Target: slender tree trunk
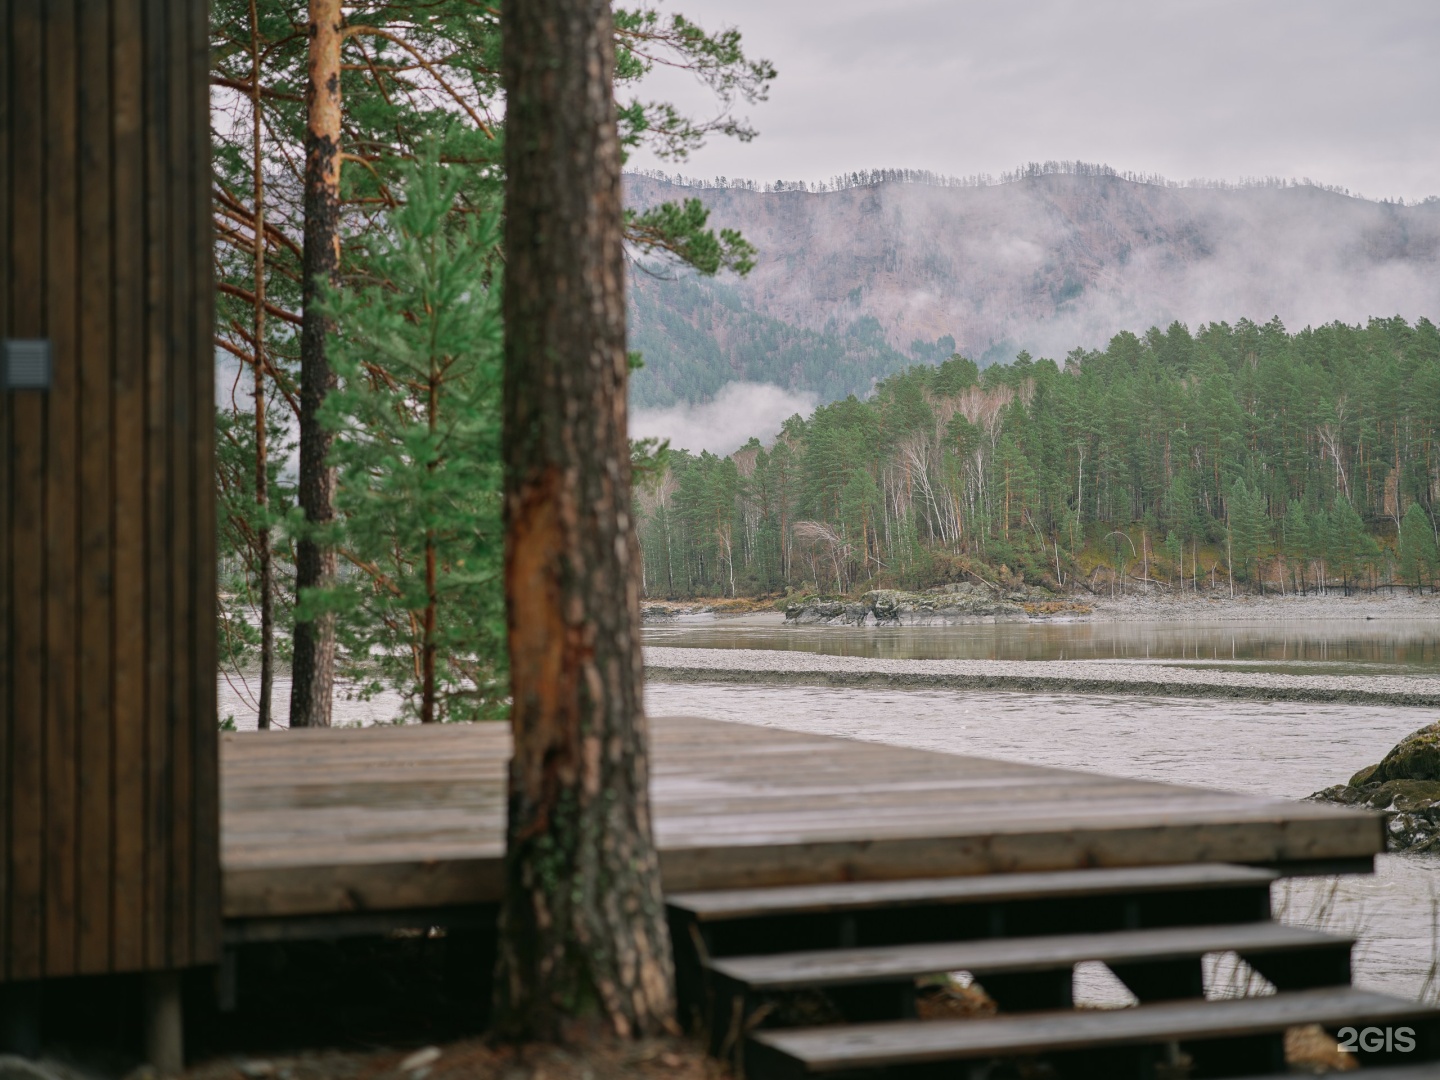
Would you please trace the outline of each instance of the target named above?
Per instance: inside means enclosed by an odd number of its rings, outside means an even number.
[[[425,540],[425,564],[426,606],[423,619],[422,670],[422,698],[421,723],[432,723],[436,721],[436,691],[435,687],[436,631],[438,603],[437,580],[437,556],[433,530],[427,529]],[[438,428],[439,389],[440,373],[436,371],[432,360],[427,410],[428,430],[433,444]],[[433,475],[439,464],[432,460],[427,466],[427,471]]]
[[[271,533],[268,523],[268,439],[266,415],[265,365],[266,240],[265,235],[265,196],[263,166],[263,130],[258,13],[255,0],[250,0],[253,127],[254,279],[255,306],[253,319],[254,395],[256,456],[255,467],[256,500],[260,521],[257,531],[261,632],[261,667],[257,719],[258,729],[265,730],[272,726],[274,667],[273,567]]]
[[[333,437],[321,427],[319,413],[328,392],[337,384],[327,356],[327,337],[331,327],[320,308],[324,292],[339,285],[339,186],[341,162],[341,48],[343,15],[339,0],[309,0],[306,156],[304,184],[303,319],[301,342],[298,502],[311,529],[324,529],[333,519],[336,476],[327,460]],[[330,726],[336,634],[333,614],[295,623],[290,727]],[[336,569],[335,553],[322,538],[307,534],[296,541],[296,600],[302,600],[307,590],[323,587],[333,580]]]
[[[673,1026],[672,964],[651,825],[639,623],[638,549],[631,512],[620,159],[612,85],[614,57],[608,0],[504,0],[502,70],[507,103],[504,437],[506,545],[505,577],[511,669],[514,757],[510,767],[505,896],[502,909],[496,1000],[499,1029],[512,1037],[563,1038],[575,1025],[601,1024],[621,1035],[649,1034]]]
[[[1227,576],[1229,580],[1230,590],[1230,596],[1234,598],[1233,558],[1231,542],[1231,538],[1229,530],[1229,520],[1227,514],[1227,530],[1226,543],[1227,565]]]
[[[433,533],[427,529],[425,545],[425,573],[427,600],[423,622],[422,670],[422,696],[421,723],[432,723],[437,720],[436,705],[436,681],[435,677],[437,608],[436,581],[437,576],[436,551]]]

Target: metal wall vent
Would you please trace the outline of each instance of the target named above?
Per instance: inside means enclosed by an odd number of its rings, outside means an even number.
[[[44,391],[51,389],[52,379],[51,344],[48,339],[5,339],[3,350],[3,387],[7,390],[21,390]]]

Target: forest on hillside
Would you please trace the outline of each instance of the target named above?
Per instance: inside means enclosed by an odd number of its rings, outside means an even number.
[[[1075,349],[1061,363],[1020,354],[1012,363],[984,368],[957,354],[937,365],[915,365],[886,379],[865,400],[852,396],[788,420],[768,447],[756,439],[727,457],[675,449],[638,495],[646,593],[653,598],[760,595],[786,591],[844,593],[879,587],[920,589],[956,580],[1114,590],[1137,578],[1177,588],[1227,587],[1267,591],[1435,586],[1440,458],[1440,329],[1423,317],[1413,325],[1398,317],[1289,333],[1277,318],[1264,326],[1248,321],[1117,334],[1103,351]]]
[[[872,315],[835,319],[819,330],[806,329],[756,311],[731,282],[641,264],[631,276],[629,298],[629,339],[631,347],[642,354],[645,365],[631,376],[630,401],[637,409],[710,399],[727,383],[737,380],[771,383],[792,390],[813,390],[823,400],[835,400],[851,394],[867,394],[879,380],[913,363],[935,364],[953,354],[957,342],[949,334],[933,342],[914,340],[905,352],[891,346],[880,322]]]

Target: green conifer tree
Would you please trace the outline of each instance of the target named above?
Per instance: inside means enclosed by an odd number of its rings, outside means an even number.
[[[1293,498],[1289,503],[1281,525],[1282,541],[1282,550],[1286,559],[1295,561],[1299,570],[1299,582],[1302,592],[1306,586],[1306,562],[1311,557],[1309,543],[1311,530],[1303,502]]]
[[[366,247],[363,262],[369,285],[330,296],[328,305],[338,329],[333,357],[341,385],[328,397],[323,420],[337,436],[331,458],[339,473],[335,542],[351,570],[335,587],[309,601],[334,611],[349,672],[373,692],[385,684],[400,691],[421,721],[489,718],[502,712],[506,685],[501,561],[499,407],[501,329],[498,280],[498,213],[454,214],[461,169],[441,167],[432,158],[409,172],[398,205]]]
[[[1257,559],[1264,534],[1263,495],[1241,477],[1236,479],[1230,490],[1228,502],[1228,532],[1229,554],[1234,569],[1241,580],[1250,581],[1250,565]]]
[[[1428,578],[1432,583],[1437,567],[1437,549],[1434,535],[1429,518],[1419,503],[1412,503],[1402,520],[1399,532],[1399,551],[1400,571],[1402,578],[1420,589]]]
[[[1347,594],[1361,564],[1369,553],[1375,542],[1365,533],[1363,521],[1349,500],[1342,497],[1337,499],[1330,513],[1331,557],[1335,570],[1341,574],[1344,589]]]

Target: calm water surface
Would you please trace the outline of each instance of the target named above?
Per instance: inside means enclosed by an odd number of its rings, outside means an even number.
[[[1440,674],[1440,620],[1314,619],[1279,622],[1044,622],[960,625],[945,627],[785,627],[779,613],[738,619],[678,618],[668,625],[645,627],[646,644],[678,647],[770,649],[894,659],[1103,660],[1163,660],[1235,664],[1246,670],[1270,670],[1301,674]]]

